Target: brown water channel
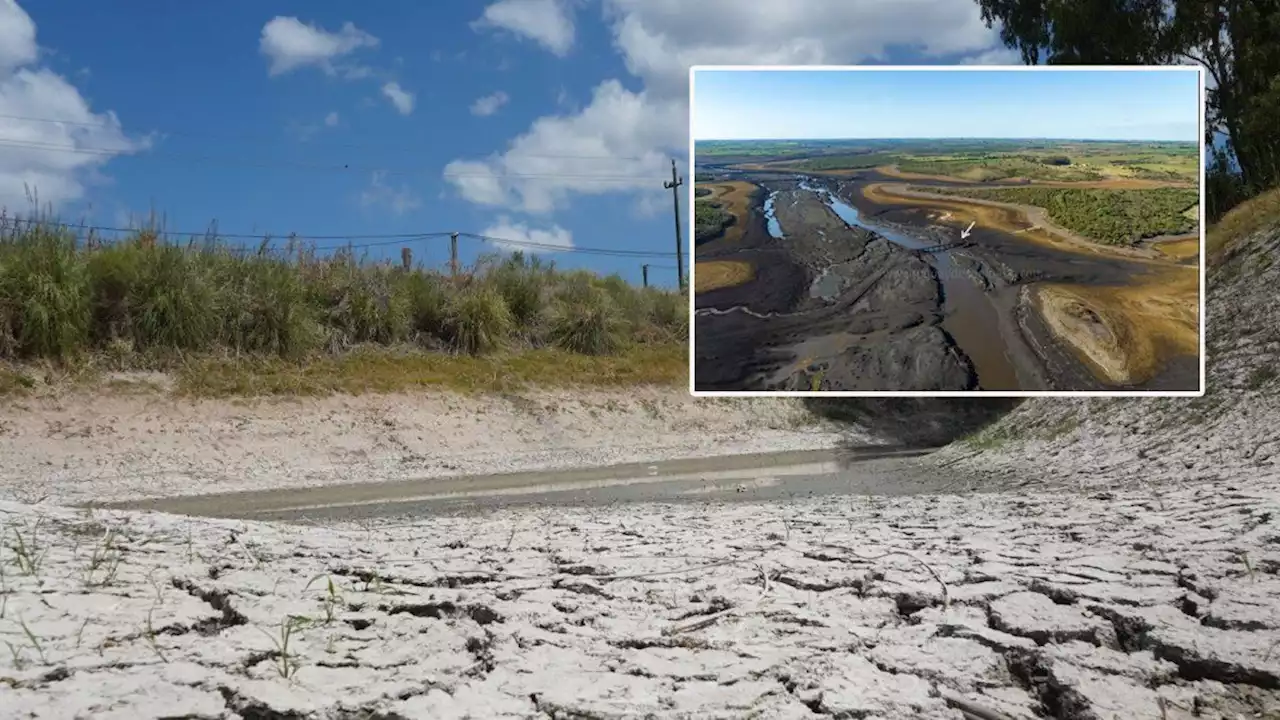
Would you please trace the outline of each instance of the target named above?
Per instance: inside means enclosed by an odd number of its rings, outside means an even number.
[[[942,328],[973,363],[980,390],[999,391],[1023,389],[1017,371],[1008,351],[1009,343],[1017,341],[1003,336],[1001,329],[1001,317],[991,297],[961,268],[957,266],[953,253],[962,251],[943,250],[926,254],[926,260],[934,270],[941,287],[944,317]],[[904,248],[918,250],[936,246],[939,240],[924,233],[916,236],[900,227],[869,221],[854,207],[839,198],[819,181],[812,178],[802,178],[800,188],[819,195],[836,216],[848,225],[871,231]],[[773,214],[774,192],[766,200],[764,209],[769,234],[778,239],[785,239],[786,233]],[[955,241],[959,240],[959,230],[955,230]]]

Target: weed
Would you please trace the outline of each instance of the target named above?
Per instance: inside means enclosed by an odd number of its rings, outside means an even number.
[[[115,528],[108,528],[104,534],[101,543],[95,547],[90,557],[84,581],[87,587],[99,587],[108,585],[114,582],[123,559],[123,554],[116,544],[117,534]]]
[[[272,641],[276,648],[275,654],[279,673],[282,678],[289,679],[298,671],[300,665],[296,658],[290,651],[290,647],[293,637],[311,622],[308,618],[290,615],[283,619],[280,624],[278,637],[264,631]]]
[[[311,585],[322,578],[326,580],[326,596],[321,600],[324,613],[324,619],[323,621],[325,625],[331,624],[335,617],[337,608],[342,604],[343,599],[337,588],[331,576],[322,574],[311,579],[304,588],[304,592],[310,589]]]
[[[39,532],[43,518],[38,518],[29,528],[29,533],[24,534],[23,528],[14,528],[14,540],[7,548],[12,552],[15,564],[21,574],[34,576],[38,574],[48,549],[41,550]]]
[[[153,619],[154,607],[149,609],[147,615],[144,635],[149,645],[153,651],[161,661],[167,663],[168,659],[160,647],[158,639],[158,634],[154,628]]]
[[[47,656],[39,639],[24,619],[19,618],[18,622],[22,630],[28,641],[35,650],[40,660],[41,664],[48,664]]]

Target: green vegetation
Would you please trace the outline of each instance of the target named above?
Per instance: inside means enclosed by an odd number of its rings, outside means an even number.
[[[694,202],[694,223],[695,245],[719,237],[729,227],[736,223],[736,218],[730,213],[726,211],[720,203],[712,200],[701,199]]]
[[[723,163],[780,161],[795,169],[812,171],[857,170],[893,164],[908,172],[990,182],[1017,177],[1041,180],[1072,181],[1100,180],[1116,176],[1179,182],[1195,182],[1198,176],[1199,150],[1196,143],[1093,141],[937,139],[933,140],[717,141],[698,142],[698,157]]]
[[[914,189],[919,191],[1041,207],[1047,210],[1051,220],[1067,229],[1105,244],[1127,245],[1149,237],[1189,233],[1195,230],[1197,223],[1184,213],[1199,201],[1196,190],[1177,188],[1161,188],[1145,190],[1117,190],[1028,187],[989,189],[947,189],[919,187]]]
[[[309,384],[345,386],[341,379],[322,380],[327,370],[349,368],[351,352],[400,358],[394,362],[446,383],[450,368],[525,378],[524,365],[543,367],[542,357],[589,374],[578,381],[591,385],[590,373],[602,370],[618,377],[653,378],[637,370],[636,360],[667,352],[682,354],[688,329],[687,302],[679,293],[631,286],[618,276],[600,277],[585,271],[564,271],[520,254],[487,257],[456,279],[431,270],[357,258],[350,248],[322,258],[312,249],[292,245],[282,251],[235,248],[213,238],[180,246],[162,242],[151,229],[110,245],[85,247],[71,232],[51,222],[31,225],[0,224],[0,386],[0,390],[19,391],[32,385],[23,368],[37,362],[66,370],[87,364],[114,369],[176,369],[185,374],[198,365],[216,377],[215,365],[300,379],[318,371]],[[376,384],[361,370],[362,382]],[[221,387],[236,384],[208,379]]]

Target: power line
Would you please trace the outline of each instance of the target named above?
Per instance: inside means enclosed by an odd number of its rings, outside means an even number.
[[[313,248],[317,250],[332,250],[386,246],[427,239],[447,237],[456,233],[449,231],[392,234],[308,235],[292,233],[282,235],[237,233],[225,233],[211,229],[199,232],[156,230],[158,234],[169,237],[176,237],[248,240],[261,241],[268,238],[280,238],[297,241],[336,240],[348,241],[341,244]],[[559,252],[588,254],[623,257],[666,257],[667,253],[662,252],[569,246],[510,239],[471,233],[457,232],[458,236],[519,248]],[[92,225],[84,223],[51,223],[58,227],[86,232],[135,233],[141,229]],[[9,218],[0,224],[18,224],[37,225],[50,223],[36,219]],[[363,240],[367,242],[356,243],[352,240]]]
[[[578,246],[566,246],[547,243],[537,243],[529,241],[515,241],[507,239],[470,233],[459,233],[459,237],[467,237],[494,243],[508,245],[561,252],[577,252],[601,255],[608,255],[624,257],[665,257],[667,253],[647,251],[597,248],[585,248]]]
[[[274,143],[279,141],[280,137],[263,134],[229,134],[199,133],[187,131],[156,131],[163,136],[232,140],[237,142],[246,141],[261,141]],[[0,120],[8,120],[109,130],[122,130],[122,127],[103,123],[7,114],[0,114]],[[632,156],[551,154],[517,153],[518,157],[542,159],[609,160],[631,162],[640,162],[653,159],[648,157]],[[399,145],[341,142],[324,142],[325,146],[353,149],[411,149],[407,145]]]

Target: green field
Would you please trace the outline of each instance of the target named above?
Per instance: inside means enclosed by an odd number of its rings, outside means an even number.
[[[1150,237],[1191,233],[1196,229],[1196,220],[1187,216],[1187,211],[1198,203],[1198,191],[1192,189],[1162,188],[1143,190],[1111,190],[1026,187],[993,189],[942,189],[934,187],[915,187],[919,191],[1033,206],[1044,208],[1054,223],[1101,243],[1112,245],[1129,245]]]
[[[783,167],[812,171],[857,170],[896,164],[902,171],[980,181],[994,181],[1018,177],[1067,182],[1127,178],[1180,182],[1196,182],[1199,171],[1199,147],[1194,143],[1090,141],[941,139],[937,140],[825,140],[699,141],[695,147],[698,160],[728,164],[739,163],[783,162]]]

